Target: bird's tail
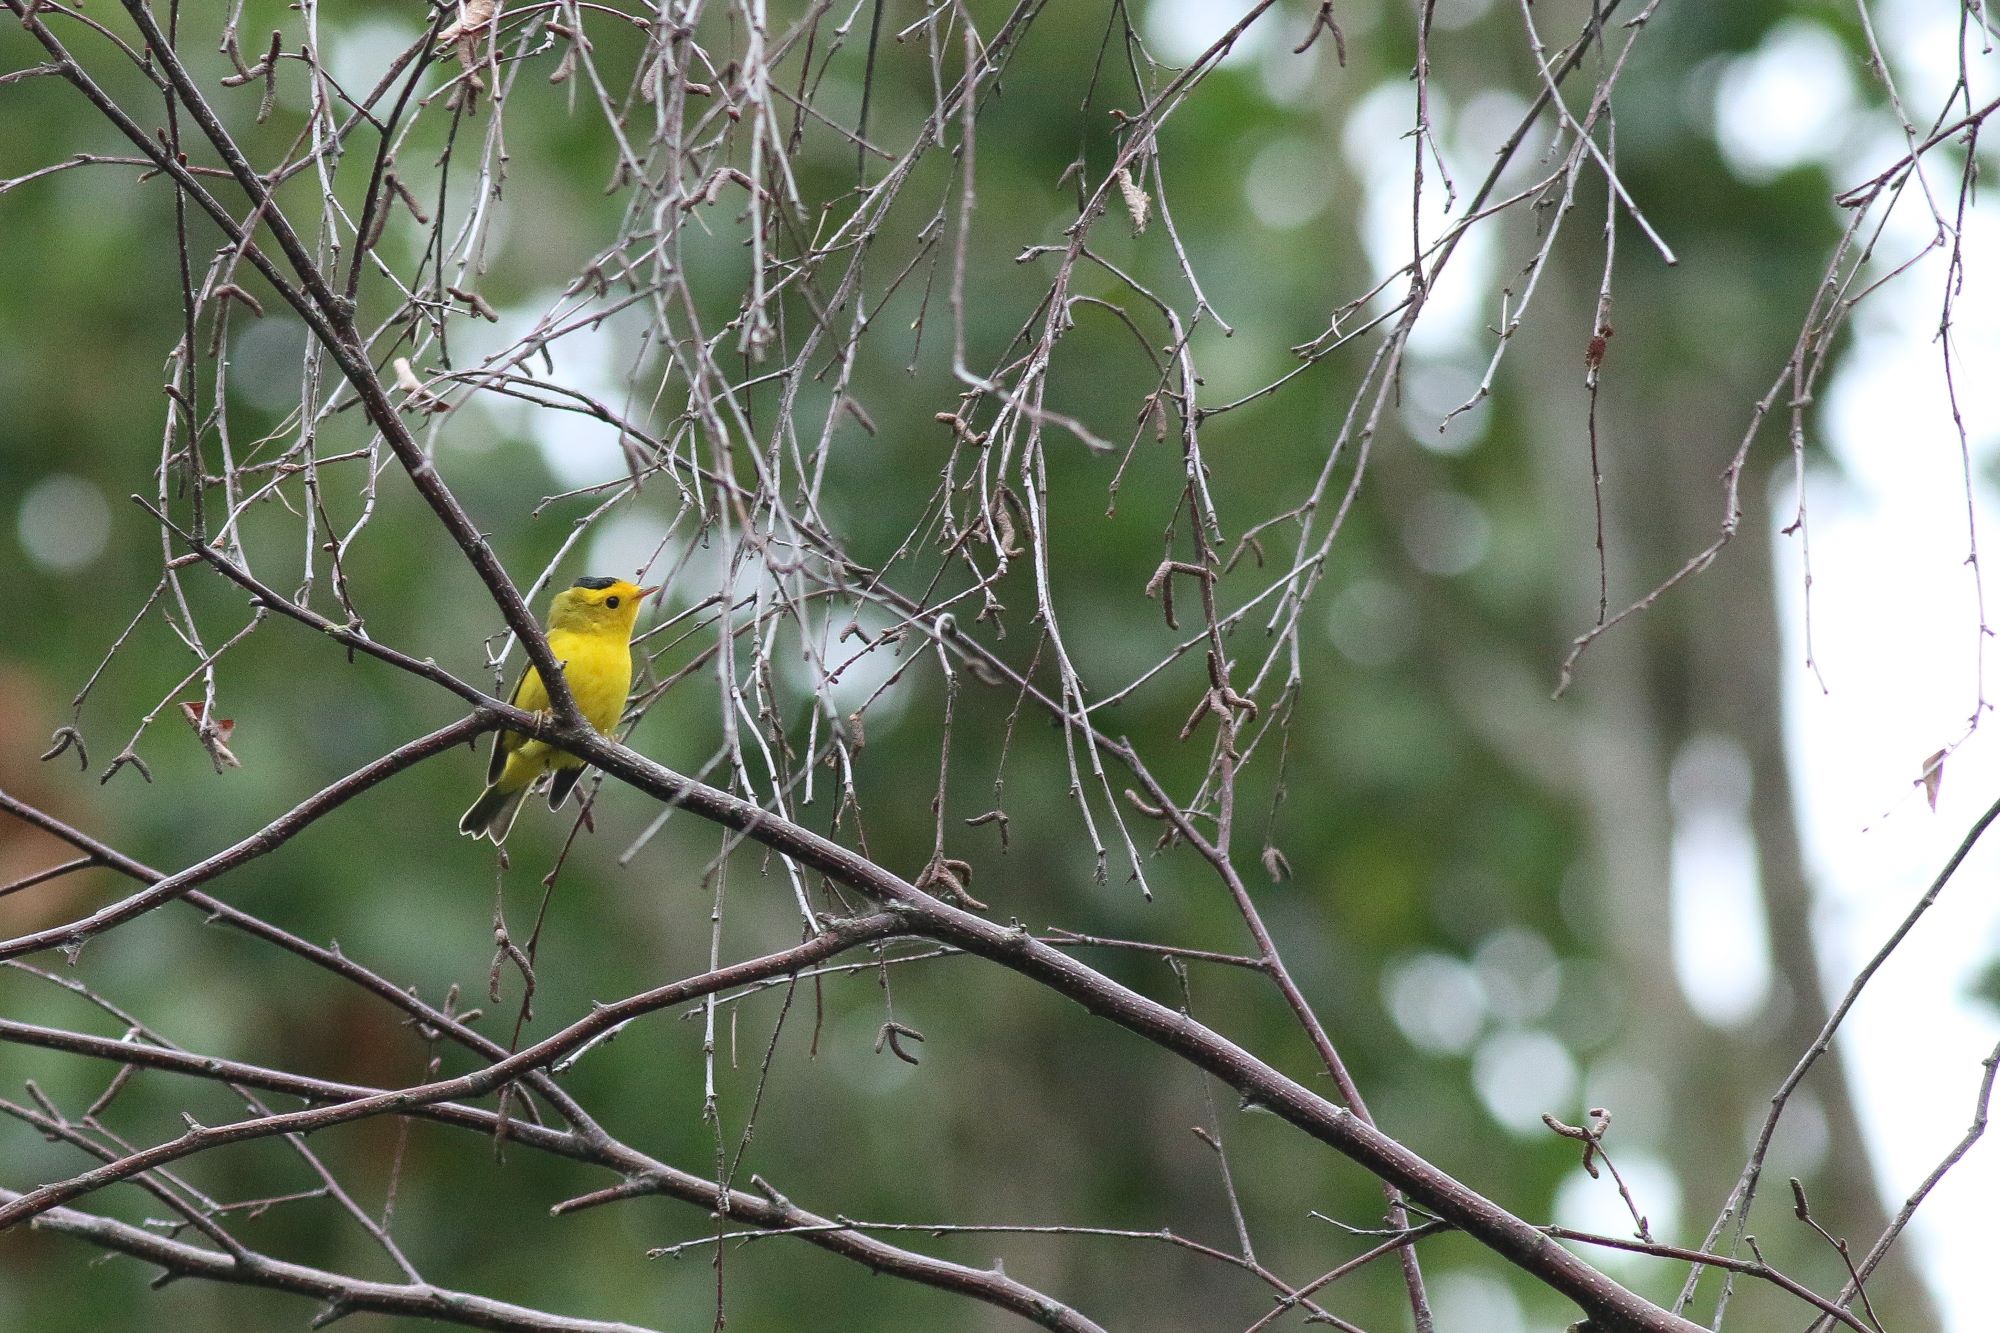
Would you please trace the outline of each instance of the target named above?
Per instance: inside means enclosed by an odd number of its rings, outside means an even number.
[[[486,837],[497,845],[504,841],[532,785],[525,783],[511,790],[502,790],[498,784],[489,785],[461,818],[458,825],[460,833],[476,838]]]

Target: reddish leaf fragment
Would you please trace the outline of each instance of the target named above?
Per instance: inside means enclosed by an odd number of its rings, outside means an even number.
[[[211,721],[205,720],[205,703],[201,701],[181,701],[179,707],[198,739],[207,751],[218,775],[227,769],[242,767],[241,762],[228,747],[235,725],[235,718],[224,718]]]

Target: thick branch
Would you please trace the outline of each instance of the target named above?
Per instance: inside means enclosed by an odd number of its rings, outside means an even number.
[[[649,794],[746,835],[899,912],[905,929],[964,949],[1021,973],[1194,1063],[1408,1194],[1581,1306],[1607,1329],[1693,1330],[1696,1326],[1645,1301],[1557,1245],[1538,1229],[1472,1190],[1349,1112],[1325,1100],[1195,1020],[1127,989],[1020,930],[1004,927],[943,903],[867,859],[760,807],[674,772],[590,730],[557,727],[545,731],[549,740]],[[487,1091],[565,1054],[551,1045],[584,1028],[572,1046],[602,1030],[591,1025],[615,1010],[600,1010],[591,1019],[474,1075],[390,1094],[387,1099],[297,1114],[315,1118],[298,1125],[283,1117],[199,1131],[63,1185],[36,1191],[29,1203],[0,1208],[0,1226],[105,1183],[219,1143],[309,1128]],[[718,977],[717,989],[789,970],[755,971],[796,950],[650,991],[655,1007],[710,992],[699,988]],[[467,734],[505,720],[514,710],[456,724]],[[131,900],[153,897],[120,920],[167,899],[164,881]],[[41,932],[60,939],[77,926]]]
[[[593,733],[561,737],[559,743],[607,772],[658,798],[754,839],[901,913],[904,930],[948,943],[1017,971],[1196,1065],[1366,1168],[1578,1304],[1605,1330],[1664,1330],[1694,1333],[1699,1327],[1644,1300],[1564,1249],[1537,1228],[1480,1195],[1348,1111],[1320,1097],[1198,1021],[1131,991],[1020,929],[1002,926],[941,902],[864,857],[748,802],[667,769],[614,742]]]

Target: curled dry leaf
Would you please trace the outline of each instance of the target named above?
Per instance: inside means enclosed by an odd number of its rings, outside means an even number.
[[[457,20],[440,32],[437,49],[441,53],[454,52],[465,76],[465,88],[475,97],[487,88],[478,70],[485,58],[480,51],[482,38],[489,38],[495,27],[498,14],[497,0],[460,0]],[[454,93],[453,104],[457,104],[458,94]]]
[[[1944,764],[1949,752],[1945,750],[1939,750],[1925,760],[1917,783],[1923,787],[1931,810],[1935,811],[1941,786]]]
[[[497,7],[496,0],[460,0],[457,20],[441,31],[437,40],[440,51],[455,44],[459,46],[462,59],[469,55],[477,38],[489,30],[495,18]]]
[[[391,362],[398,388],[407,395],[402,409],[435,413],[447,410],[447,405],[428,390],[416,373],[407,357],[397,357]]]

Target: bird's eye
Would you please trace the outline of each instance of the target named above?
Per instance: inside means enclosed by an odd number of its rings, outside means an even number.
[[[620,598],[614,594],[606,599],[605,604],[608,608],[615,609],[619,607],[620,603]]]

